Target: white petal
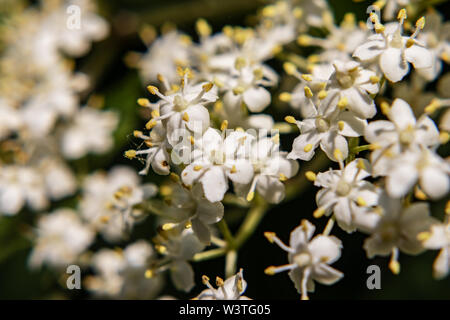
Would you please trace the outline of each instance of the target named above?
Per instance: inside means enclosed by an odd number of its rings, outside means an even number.
[[[211,232],[206,224],[203,223],[200,219],[196,218],[197,219],[192,219],[191,224],[192,222],[192,228],[196,236],[198,237],[199,241],[207,245],[209,245],[211,240]]]
[[[407,194],[418,180],[418,173],[416,168],[408,163],[404,164],[398,165],[389,172],[386,183],[386,187],[387,191],[390,196],[395,198],[399,198]]]
[[[343,273],[335,269],[324,263],[320,263],[314,267],[312,275],[313,278],[320,283],[324,284],[329,285],[333,284],[342,278],[344,275]]]
[[[380,57],[380,67],[387,79],[393,82],[397,82],[401,80],[408,73],[409,69],[409,65],[405,60],[403,62],[401,49],[393,48],[389,48],[382,53]]]
[[[420,177],[420,185],[423,190],[427,195],[433,199],[438,199],[444,197],[448,193],[450,186],[450,178],[448,174],[444,171],[432,166],[428,166],[421,172]]]
[[[228,182],[223,171],[222,167],[218,166],[213,166],[204,173],[200,180],[203,186],[203,189],[205,193],[205,197],[211,202],[216,202],[222,200],[228,188]]]
[[[348,137],[358,137],[364,134],[365,127],[367,126],[367,121],[359,118],[355,116],[352,112],[349,112],[345,111],[340,114],[338,118],[338,121],[343,121],[344,125],[343,130],[339,130],[340,134],[341,134]]]
[[[274,204],[280,203],[284,199],[285,193],[285,188],[283,183],[279,181],[279,179],[264,175],[260,175],[258,179],[257,186],[257,192],[268,202]]]
[[[241,184],[248,184],[252,179],[254,174],[252,165],[249,161],[242,159],[243,160],[230,161],[228,164],[232,166],[236,169],[234,173],[229,172],[228,177],[234,182]]]
[[[176,288],[183,291],[188,292],[193,288],[195,284],[194,279],[194,273],[191,266],[187,262],[183,261],[178,261],[173,263],[171,267],[171,277],[172,281]]]
[[[447,276],[450,266],[450,249],[447,247],[441,250],[433,265],[433,276],[437,279],[441,279]]]
[[[248,108],[252,112],[261,112],[270,104],[271,100],[271,96],[269,92],[265,88],[261,87],[253,87],[246,90],[243,94],[243,99],[246,104]]]
[[[321,136],[318,132],[314,131],[302,134],[295,139],[293,143],[293,147],[292,151],[288,154],[287,158],[295,160],[296,159],[300,159],[306,161],[311,160],[315,153],[315,149],[319,143]],[[305,147],[310,144],[313,147],[309,151],[305,151]]]
[[[348,144],[346,139],[342,136],[334,132],[330,132],[328,133],[323,135],[320,144],[322,150],[327,154],[328,158],[332,160],[333,161],[337,161],[337,160],[334,156],[334,152],[337,148],[338,149],[342,152],[343,158],[343,159],[347,158],[348,154]]]
[[[333,209],[334,215],[339,226],[340,227],[345,231],[349,233],[353,232],[356,229],[352,222],[352,214],[350,210],[350,206],[349,199],[344,197],[339,199],[337,203],[335,204]]]
[[[366,43],[365,43],[358,47],[356,49],[353,54],[353,57],[359,58],[362,61],[366,61],[371,60],[375,58],[383,52],[384,45],[383,41],[370,41]]]
[[[389,119],[396,124],[399,129],[403,130],[409,126],[413,126],[417,123],[413,112],[411,108],[408,103],[401,99],[395,99],[390,110],[389,115]]]
[[[365,119],[374,117],[376,113],[376,109],[374,101],[368,94],[359,90],[355,88],[349,88],[341,92],[342,96],[347,97],[348,101],[348,109],[352,111],[359,117]]]
[[[189,119],[189,121],[187,121],[187,127],[194,132],[204,132],[210,125],[210,118],[208,110],[203,106],[201,105],[193,105],[186,109],[185,111],[188,115]]]
[[[333,236],[317,235],[319,236],[314,237],[308,245],[308,249],[313,256],[319,261],[325,258],[328,264],[331,264],[339,258],[341,254],[341,250],[342,244],[340,240]]]
[[[418,45],[414,45],[405,50],[405,56],[407,60],[413,64],[415,68],[428,68],[432,67],[432,63],[433,61],[431,52],[427,49]]]

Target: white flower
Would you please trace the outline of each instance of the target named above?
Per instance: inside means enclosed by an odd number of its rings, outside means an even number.
[[[230,77],[224,80],[224,85],[227,91],[224,97],[228,104],[233,104],[240,106],[243,102],[247,107],[250,112],[261,112],[271,103],[271,94],[264,86],[270,87],[275,85],[278,80],[278,76],[273,70],[266,66],[261,64],[251,64],[246,59],[237,57],[235,64],[235,68],[231,70]]]
[[[329,215],[333,212],[339,226],[347,232],[351,232],[360,227],[366,230],[375,223],[379,216],[371,209],[378,204],[378,193],[374,185],[369,182],[362,180],[370,176],[371,167],[368,161],[364,159],[355,159],[340,170],[331,170],[322,173],[318,173],[314,184],[322,189],[316,194],[316,200],[318,207],[314,214],[315,217],[319,217],[324,214]],[[343,167],[342,160],[339,165]]]
[[[426,231],[418,235],[419,239],[423,240],[423,244],[425,248],[432,249],[441,249],[433,265],[434,277],[438,279],[441,279],[447,276],[450,266],[450,216],[447,212],[444,223],[440,223],[432,225],[430,231]]]
[[[192,161],[183,171],[181,175],[183,183],[190,186],[199,181],[202,184],[206,199],[212,202],[221,201],[228,188],[228,178],[234,182],[244,184],[249,183],[253,177],[253,167],[249,160],[243,157],[242,152],[245,152],[245,147],[253,137],[243,132],[233,131],[224,140],[224,134],[219,133],[216,129],[209,128],[204,134],[202,138],[195,141],[195,148],[191,156]]]
[[[211,237],[211,233],[209,225],[217,223],[223,218],[224,212],[224,205],[220,202],[211,202],[205,198],[201,184],[196,184],[192,189],[183,187],[180,183],[175,183],[168,186],[168,194],[164,201],[170,205],[166,208],[164,208],[164,216],[170,224],[177,224],[185,226],[190,224],[195,234],[202,243],[206,244],[210,244]]]
[[[158,74],[162,74],[166,76],[169,82],[174,82],[177,78],[176,67],[179,65],[186,66],[189,61],[189,48],[191,42],[187,41],[187,36],[182,34],[177,31],[172,31],[163,35],[153,42],[153,43],[147,52],[140,59],[138,63],[140,74],[144,82],[148,82],[149,81],[153,83],[158,80]]]
[[[345,137],[357,137],[363,134],[367,121],[359,118],[349,111],[343,111],[333,103],[336,100],[329,96],[320,101],[317,108],[313,103],[313,108],[311,108],[310,116],[306,119],[301,121],[296,121],[292,117],[286,119],[291,123],[295,123],[298,127],[301,134],[294,140],[292,150],[288,155],[288,159],[300,159],[306,161],[311,160],[315,153],[315,149],[320,145],[321,148],[331,160],[338,161],[334,154],[336,149],[339,149],[344,159],[348,156],[348,144]],[[311,96],[311,92],[307,86],[305,90]]]
[[[151,299],[156,297],[161,289],[163,284],[163,278],[159,275],[146,276],[146,270],[155,260],[155,253],[150,244],[143,240],[140,240],[129,245],[123,250],[102,249],[92,257],[92,265],[97,274],[86,279],[86,283],[89,290],[100,296],[106,296],[118,299]]]
[[[216,290],[210,283],[208,277],[204,275],[202,278],[202,282],[209,288],[204,290],[193,300],[252,300],[242,294],[246,291],[247,283],[243,277],[243,269],[240,269],[237,274],[225,280],[225,281],[219,277],[216,277],[216,284],[218,288]]]
[[[279,144],[275,140],[280,137],[276,136],[272,138],[261,137],[251,145],[252,146],[249,157],[253,166],[254,177],[250,183],[245,185],[234,182],[234,186],[236,194],[246,197],[248,201],[254,197],[255,189],[267,202],[276,204],[280,202],[284,199],[285,193],[285,188],[282,182],[296,175],[299,167],[296,161],[286,159],[287,153],[279,151]]]
[[[338,94],[340,103],[346,104],[346,108],[351,111],[357,116],[364,119],[371,118],[376,115],[376,109],[374,101],[370,95],[378,94],[379,86],[379,77],[377,77],[375,72],[368,70],[362,68],[359,63],[352,61],[348,62],[334,61],[333,65],[335,70],[333,74],[331,75],[327,89],[329,90],[328,95]]]
[[[87,177],[83,185],[83,196],[80,203],[80,210],[84,219],[86,219],[94,227],[109,241],[115,241],[120,239],[131,227],[143,212],[133,207],[156,194],[156,186],[152,184],[139,185],[139,176],[130,168],[117,166],[111,169],[107,175],[101,172],[94,173]]]
[[[406,195],[418,181],[421,188],[427,196],[433,199],[438,199],[443,197],[448,193],[450,186],[450,164],[444,160],[434,152],[427,149],[422,149],[414,152],[407,151],[391,161],[387,172],[386,189],[389,195],[392,197],[398,198]]]
[[[376,34],[369,37],[367,42],[358,47],[352,55],[364,62],[370,62],[375,61],[387,79],[393,82],[399,82],[409,72],[409,63],[412,63],[416,69],[424,68],[428,68],[432,66],[432,53],[422,45],[419,41],[415,39],[421,29],[423,29],[425,22],[424,18],[419,19],[416,24],[416,30],[411,37],[402,36],[402,29],[403,23],[406,18],[406,12],[403,8],[399,14],[400,23],[392,23],[385,26],[381,25],[377,19],[377,15],[372,15],[375,25]]]
[[[183,71],[179,69],[180,76],[182,77],[181,87],[176,90],[172,90],[168,82],[162,77],[160,77],[166,89],[166,95],[164,95],[154,86],[147,87],[150,92],[160,98],[159,105],[159,111],[152,114],[153,118],[146,125],[147,129],[153,128],[159,120],[163,120],[163,123],[167,132],[167,138],[169,143],[174,147],[180,140],[180,135],[186,132],[202,133],[209,127],[210,121],[209,112],[205,106],[210,103],[216,101],[218,97],[213,89],[213,84],[209,82],[205,82],[196,84],[191,84],[189,78],[192,77],[192,72],[188,69]]]
[[[307,300],[308,296],[307,292],[313,292],[315,288],[314,280],[327,285],[333,284],[344,276],[341,272],[329,266],[331,264],[338,260],[341,254],[342,245],[340,240],[333,236],[318,235],[311,239],[316,227],[306,220],[302,220],[301,225],[291,232],[289,246],[286,246],[273,232],[266,232],[265,235],[268,240],[275,243],[288,253],[289,264],[277,267],[271,266],[265,269],[265,273],[271,275],[284,271],[290,271],[289,275],[299,293],[300,293],[303,300]]]
[[[171,277],[173,283],[177,289],[189,292],[194,286],[194,272],[191,266],[187,261],[191,260],[196,253],[200,252],[204,249],[205,245],[200,242],[191,229],[187,229],[183,226],[177,226],[166,230],[162,229],[154,240],[155,246],[159,253],[163,255],[169,262],[159,267],[155,267],[151,272],[152,275],[170,269]]]
[[[107,111],[100,111],[86,106],[79,111],[75,116],[72,123],[65,131],[62,137],[61,145],[62,151],[64,156],[70,159],[78,159],[90,152],[97,154],[104,153],[110,149],[113,145],[113,139],[112,134],[118,123],[118,118],[115,113]]]
[[[46,189],[49,196],[53,199],[58,200],[67,196],[71,195],[75,193],[77,189],[77,182],[74,174],[68,166],[62,161],[51,158],[45,158],[40,165],[39,168],[45,181]]]
[[[417,255],[425,250],[422,244],[418,239],[418,235],[422,232],[428,230],[432,224],[437,222],[434,218],[430,217],[429,204],[424,202],[414,203],[405,208],[399,199],[394,199],[382,196],[380,199],[380,204],[382,209],[381,216],[370,237],[365,240],[364,247],[369,258],[372,258],[377,255],[384,256],[392,255],[389,267],[393,273],[397,274],[400,270],[400,265],[398,261],[399,250],[408,254]]]
[[[406,150],[416,151],[420,151],[420,147],[433,147],[439,144],[439,133],[434,122],[426,115],[422,115],[417,121],[409,105],[404,101],[400,99],[395,99],[391,107],[385,106],[383,110],[390,121],[383,120],[373,121],[366,127],[364,135],[366,140],[374,145],[375,149],[371,155],[371,161],[374,171],[374,175],[385,175],[393,158]]]
[[[2,214],[11,215],[17,214],[23,207],[26,203],[33,211],[38,211],[44,209],[48,206],[48,201],[45,186],[45,181],[38,171],[30,167],[11,165],[0,167],[0,211]]]
[[[76,261],[79,255],[85,251],[94,239],[95,233],[87,226],[82,223],[76,212],[71,209],[58,209],[52,213],[42,216],[38,221],[36,233],[36,243],[29,259],[29,262],[32,268],[39,267],[45,263],[51,266],[60,267],[64,267]]]
[[[425,69],[417,69],[418,73],[429,81],[432,81],[436,79],[442,70],[442,60],[448,63],[450,62],[450,22],[442,23],[442,17],[438,12],[432,11],[425,16],[427,23],[423,32],[420,33],[417,39],[426,45],[429,49],[432,55],[432,67]]]
[[[141,175],[147,175],[151,165],[154,172],[161,175],[168,175],[170,172],[170,158],[168,148],[170,145],[167,140],[167,136],[166,131],[161,121],[158,121],[156,125],[151,130],[149,135],[145,135],[140,131],[134,131],[134,136],[143,140],[148,149],[137,150],[129,150],[125,152],[125,156],[130,159],[132,159],[141,155],[146,155],[145,163],[146,163],[145,167],[138,173]]]

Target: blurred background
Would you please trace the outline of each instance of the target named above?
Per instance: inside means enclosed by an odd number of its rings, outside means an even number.
[[[217,32],[225,25],[254,25],[256,10],[266,3],[261,0],[98,0],[100,14],[107,19],[111,26],[110,37],[100,42],[94,43],[91,51],[86,56],[75,60],[75,68],[91,76],[92,86],[81,95],[85,102],[94,94],[104,97],[105,108],[119,113],[120,121],[114,136],[114,150],[106,155],[96,156],[89,155],[79,160],[71,161],[70,166],[90,172],[99,169],[107,169],[116,164],[133,166],[138,170],[142,164],[123,158],[123,152],[138,145],[132,135],[133,130],[143,128],[146,121],[140,114],[136,102],[137,98],[149,96],[136,70],[129,68],[123,58],[131,51],[143,52],[147,49],[137,34],[143,23],[155,26],[159,30],[175,25],[196,40],[195,21],[199,18],[205,18]],[[418,256],[400,255],[401,273],[394,276],[389,270],[387,257],[368,260],[362,247],[365,236],[358,233],[349,235],[335,227],[333,234],[340,238],[344,244],[343,255],[333,266],[345,273],[344,278],[333,286],[316,285],[316,293],[310,295],[311,299],[450,299],[450,278],[438,281],[432,279],[432,264],[438,252],[429,251]],[[299,299],[298,295],[286,272],[269,278],[263,271],[268,265],[280,265],[286,263],[286,254],[275,246],[268,243],[262,233],[269,230],[277,233],[281,239],[287,241],[291,230],[296,227],[303,218],[310,218],[315,206],[315,188],[311,187],[297,199],[277,206],[268,213],[254,234],[239,252],[238,267],[244,268],[244,277],[248,283],[246,295],[254,299]],[[27,261],[32,245],[26,234],[36,217],[34,213],[23,210],[18,216],[0,217],[0,299],[86,299],[91,296],[84,290],[66,290],[64,277],[44,267],[39,271],[30,271],[27,267]],[[163,293],[178,298],[191,298],[204,289],[200,278],[204,273],[211,278],[224,275],[224,258],[193,263],[197,286],[188,294],[176,291],[168,281]],[[367,17],[366,10],[371,1],[331,0],[330,4],[334,10],[336,21],[340,21],[346,12],[353,12],[359,20],[365,21]],[[381,269],[381,290],[367,290],[366,281],[369,276],[366,272],[368,265],[377,264]],[[153,219],[148,219],[143,223],[136,226],[131,239],[151,239],[155,229]],[[288,111],[287,106],[275,100],[268,110],[276,120],[282,120]],[[224,214],[232,230],[236,229],[242,213],[234,209]],[[442,217],[446,198],[432,205],[435,216]],[[295,135],[282,138],[283,149],[287,151]],[[144,181],[158,182],[161,178],[151,171]],[[55,207],[72,205],[76,198],[54,203]],[[281,71],[281,62],[274,60],[271,64],[276,70]],[[316,220],[318,231],[324,228],[325,220]],[[448,7],[442,5],[438,9],[448,18]],[[95,246],[101,247],[106,244],[96,242]]]

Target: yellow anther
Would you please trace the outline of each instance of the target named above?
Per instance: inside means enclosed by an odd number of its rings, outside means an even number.
[[[398,13],[397,19],[402,21],[407,19],[407,14],[406,9],[402,8]]]
[[[295,9],[294,7],[293,13],[294,17],[298,19],[302,17],[303,15],[303,10],[301,8],[297,7]]]
[[[297,68],[293,63],[289,62],[285,62],[283,65],[283,68],[288,75],[293,75],[297,73]]]
[[[341,132],[344,128],[345,124],[345,122],[344,121],[338,121],[338,127]]]
[[[136,156],[136,150],[129,150],[125,152],[124,155],[126,158],[131,159],[135,158]]]
[[[417,199],[425,201],[426,200],[428,200],[428,198],[426,194],[418,187],[416,185],[415,191],[414,189],[414,194]]]
[[[255,78],[255,80],[261,80],[263,77],[263,70],[260,68],[256,68],[258,69],[253,70],[253,74]]]
[[[447,202],[445,208],[445,214],[450,215],[450,200],[448,201]]]
[[[152,118],[157,118],[161,115],[160,114],[158,109],[153,109],[155,110],[152,110],[151,114]]]
[[[406,47],[408,48],[412,47],[415,43],[415,40],[411,38],[408,38],[407,42],[406,40]]]
[[[435,111],[441,107],[441,103],[440,100],[435,98],[435,99],[432,100],[429,105],[426,106],[424,110],[427,114],[431,114],[435,112]]]
[[[305,176],[307,179],[308,180],[312,182],[314,182],[315,181],[317,177],[315,173],[311,171],[307,171],[305,174]]]
[[[384,115],[387,116],[390,114],[390,109],[391,109],[389,104],[385,101],[383,101],[382,103],[381,101],[380,108],[381,110]]]
[[[385,30],[385,26],[379,23],[375,24],[374,28],[376,33],[383,33]]]
[[[425,241],[431,238],[432,234],[430,232],[426,231],[422,232],[420,232],[417,236],[417,240],[422,241],[420,242]]]
[[[304,80],[309,82],[313,80],[313,78],[311,74],[302,74],[301,76],[302,80],[303,78]]]
[[[312,144],[308,144],[306,145],[305,145],[304,149],[303,147],[304,152],[309,152],[313,149],[313,145]]]
[[[386,4],[386,0],[380,0],[376,1],[374,4],[373,2],[373,6],[377,8],[379,10],[381,10]]]
[[[274,237],[275,239],[276,235],[274,232],[264,232],[264,235],[269,242],[272,243],[274,242]]]
[[[194,171],[200,171],[203,167],[201,165],[198,165],[194,166]]]
[[[238,95],[242,94],[245,90],[242,86],[238,86],[234,88],[233,87],[232,91],[234,95]]]
[[[380,77],[376,76],[372,76],[370,77],[370,81],[372,84],[376,84],[380,82]]]
[[[189,115],[185,112],[183,115],[182,119],[187,122],[189,121]]]
[[[356,201],[358,205],[359,206],[363,207],[367,206],[367,202],[361,197],[358,197]]]
[[[280,136],[278,133],[272,137],[271,140],[276,144],[280,144]]]
[[[398,275],[400,272],[400,263],[397,261],[394,260],[390,261],[389,265],[389,269],[391,270],[393,274]]]
[[[150,148],[154,146],[154,145],[151,141],[147,140],[144,141],[144,142],[146,146],[150,147]]]
[[[340,100],[339,100],[337,105],[339,109],[343,110],[344,109],[348,106],[348,98],[346,97],[341,97]]]
[[[285,174],[281,173],[279,175],[279,180],[282,182],[286,181],[287,180],[288,180],[287,176]]]
[[[221,112],[223,109],[223,102],[219,100],[214,104],[214,108],[213,106],[215,112]]]
[[[305,96],[308,98],[312,98],[313,96],[313,94],[311,90],[308,86],[305,86],[304,89]]]
[[[153,119],[152,119],[148,121],[145,126],[147,130],[149,130],[156,126],[157,122]]]
[[[221,278],[217,276],[216,279],[216,286],[218,287],[222,287],[224,284],[224,280]]]
[[[328,92],[324,90],[321,90],[318,94],[318,98],[321,100],[325,99],[328,95]]]
[[[185,224],[185,229],[188,229],[192,228],[192,225],[191,221],[187,221]]]
[[[250,202],[251,201],[253,200],[255,194],[252,190],[251,192],[249,192],[246,198],[246,200]]]
[[[279,95],[279,99],[284,102],[290,102],[292,100],[292,96],[291,94],[287,92],[284,92]]]
[[[269,6],[264,7],[262,11],[262,15],[265,17],[273,17],[277,14],[277,10],[276,10],[275,6],[271,5],[267,5]]]
[[[235,165],[233,165],[230,171],[231,174],[233,174],[237,172],[237,169]]]
[[[205,275],[203,275],[202,278],[202,282],[204,285],[208,284],[210,280],[209,277],[208,277]]]
[[[313,65],[319,63],[321,60],[320,56],[315,54],[311,54],[313,55],[308,56],[307,61],[309,64]]]
[[[220,130],[223,131],[227,129],[228,127],[228,122],[227,120],[223,120],[222,124],[221,122]]]
[[[159,252],[157,253],[164,254],[167,252],[167,247],[166,247],[162,245],[155,245],[155,249]]]
[[[196,23],[196,30],[199,35],[204,37],[208,37],[212,32],[212,30],[210,26],[206,20],[204,19],[198,19]]]
[[[320,207],[316,209],[313,213],[313,217],[316,218],[321,218],[326,212],[326,210],[324,208]]]
[[[138,138],[142,136],[143,134],[143,132],[138,130],[134,130],[133,132],[133,136]]]
[[[193,145],[195,144],[195,140],[193,136],[191,136],[190,135],[189,140],[192,146]]]
[[[247,62],[244,58],[240,57],[238,57],[237,59],[236,57],[235,64],[235,68],[238,70],[240,70],[246,66]]]
[[[286,116],[284,119],[285,121],[291,124],[295,124],[297,123],[296,119],[292,116]]]
[[[145,272],[144,276],[148,279],[153,277],[154,275],[154,274],[153,270],[149,269],[148,268]]]
[[[156,87],[152,85],[148,85],[150,86],[147,86],[147,90],[152,94],[155,95],[158,91],[159,93],[159,89]]]
[[[137,101],[138,104],[142,107],[149,107],[151,105],[148,99],[144,98],[139,98]]]
[[[104,215],[106,216],[102,216],[101,215],[100,220],[102,223],[107,223],[109,222],[111,217],[109,216],[108,216]]]
[[[343,160],[343,155],[341,150],[339,149],[335,149],[333,153],[334,156],[336,160],[341,161]]]
[[[210,82],[205,84],[202,87],[205,92],[209,92],[212,88],[214,85],[214,84]]]
[[[167,231],[172,229],[178,225],[174,223],[166,223],[162,225],[162,230]]]
[[[422,30],[424,29],[425,25],[425,17],[422,17],[416,21],[416,25],[415,25],[417,29]]]
[[[449,143],[450,138],[450,134],[448,132],[442,131],[444,132],[440,132],[439,136],[439,140],[442,145],[445,145],[448,141]]]
[[[274,275],[276,272],[276,267],[274,266],[270,266],[268,267],[264,270],[264,273],[267,275]]]

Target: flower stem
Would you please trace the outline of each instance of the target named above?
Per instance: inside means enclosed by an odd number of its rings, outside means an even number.
[[[196,262],[208,260],[216,258],[224,255],[227,251],[227,249],[225,248],[215,248],[217,249],[213,249],[195,254],[192,260]]]
[[[222,234],[223,235],[228,247],[233,247],[235,241],[233,236],[224,218],[222,220],[217,223],[217,225]]]
[[[238,255],[236,250],[231,250],[226,254],[225,263],[225,273],[227,279],[236,273],[237,265],[237,259]]]

